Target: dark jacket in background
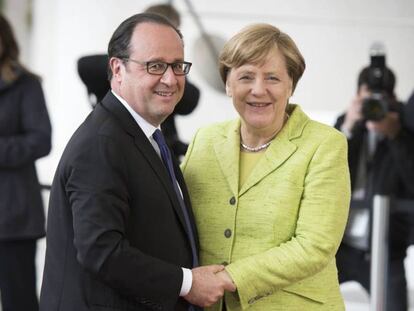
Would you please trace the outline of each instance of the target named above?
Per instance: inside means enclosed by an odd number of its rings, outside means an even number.
[[[41,198],[41,193],[35,166],[35,161],[49,153],[51,148],[51,126],[41,85],[37,77],[20,69],[18,78],[9,84],[0,79],[0,240],[36,239],[45,235],[43,206]]]
[[[414,143],[413,135],[403,128],[400,133],[394,140],[384,139],[378,143],[372,160],[370,164],[370,169],[373,183],[372,188],[373,193],[388,195],[396,199],[407,199],[414,198],[414,194],[412,190],[413,180],[409,180],[413,173],[412,168],[413,147]],[[390,228],[389,239],[391,251],[389,255],[393,258],[398,257],[405,258],[410,226],[409,217],[404,213],[392,213],[390,220]],[[361,151],[364,145],[364,139],[367,135],[367,130],[363,122],[360,122],[355,125],[350,139],[348,139],[348,159],[351,177],[351,185],[353,191],[355,185]],[[340,129],[344,121],[345,115],[341,115],[337,120],[335,127]],[[402,105],[397,110],[401,111]]]
[[[412,151],[414,143],[412,133],[403,128],[398,136],[393,140],[385,139],[379,142],[371,164],[371,169],[374,173],[374,191],[383,194],[390,195],[397,198],[410,198],[414,197],[414,193],[411,189],[414,182],[408,177],[412,174],[411,167],[407,167],[410,161],[405,161],[410,159],[413,155]],[[352,132],[352,136],[348,141],[348,158],[351,174],[351,183],[353,187],[355,183],[356,174],[360,159],[361,148],[363,147],[363,139],[367,134],[367,130],[363,122],[359,122],[355,126]],[[344,115],[342,115],[336,120],[335,128],[340,129],[344,121]]]
[[[371,208],[372,194],[383,194],[397,200],[414,198],[413,183],[414,137],[404,126],[394,140],[384,138],[378,142],[374,153],[364,166],[367,170],[367,184],[365,188],[366,196],[366,208]],[[409,242],[409,236],[411,224],[412,214],[405,211],[397,211],[392,203],[389,220],[389,256],[386,291],[387,303],[384,310],[397,311],[407,310],[407,285],[404,267],[404,260]],[[339,247],[336,257],[338,268],[338,276],[340,283],[352,280],[358,281],[366,290],[370,291],[370,255],[369,250],[362,250],[344,240]],[[351,185],[354,193],[360,161],[364,158],[360,156],[363,148],[367,148],[368,131],[364,122],[358,122],[354,127],[348,140],[348,159],[351,177]],[[344,114],[337,119],[335,127],[340,129],[344,121]],[[398,104],[396,111],[402,112],[402,105]],[[351,202],[350,214],[355,207]]]

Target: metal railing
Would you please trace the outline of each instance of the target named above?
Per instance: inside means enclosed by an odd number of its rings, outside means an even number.
[[[382,195],[375,195],[373,199],[373,211],[371,245],[371,251],[370,298],[370,311],[385,311],[386,307],[387,287],[388,252],[389,214],[390,216],[390,198]]]
[[[414,200],[398,200],[392,199],[388,196],[378,194],[373,196],[372,217],[371,250],[370,287],[370,311],[386,311],[387,298],[388,254],[389,221],[390,213],[414,213]],[[355,208],[360,208],[366,204],[366,202],[358,201],[354,201],[350,204]]]

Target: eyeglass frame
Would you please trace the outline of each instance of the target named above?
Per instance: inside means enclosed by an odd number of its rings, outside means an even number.
[[[176,76],[184,76],[188,74],[191,68],[192,64],[191,62],[183,61],[179,61],[171,63],[166,62],[162,61],[149,61],[143,62],[139,61],[129,58],[126,57],[121,59],[124,61],[130,61],[137,64],[144,65],[146,68],[147,73],[153,75],[164,75],[165,73],[168,69],[170,66],[173,72]],[[149,66],[152,64],[156,64],[157,63],[162,64],[166,64],[165,70],[161,73],[156,73],[150,72]],[[188,69],[187,72],[181,73],[176,73],[173,66],[177,64],[182,64],[186,65]]]

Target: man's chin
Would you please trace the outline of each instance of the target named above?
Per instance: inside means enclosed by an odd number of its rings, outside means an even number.
[[[173,113],[175,106],[176,105],[165,107],[163,108],[166,108],[158,111],[159,118],[161,121],[161,123],[170,115]]]

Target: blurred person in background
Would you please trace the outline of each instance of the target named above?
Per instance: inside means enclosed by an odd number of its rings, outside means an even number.
[[[344,303],[339,288],[335,258],[335,254],[342,238],[347,218],[350,194],[346,139],[339,131],[310,119],[298,105],[288,103],[305,68],[305,62],[295,43],[287,34],[268,24],[256,24],[245,28],[228,41],[221,52],[219,64],[220,74],[239,117],[235,120],[221,123],[199,130],[191,143],[182,166],[183,173],[189,190],[200,239],[200,258],[202,264],[224,264],[226,269],[216,274],[224,279],[233,281],[237,289],[236,293],[226,292],[225,297],[208,310],[221,311],[255,310],[260,311],[313,310],[344,310]]]
[[[44,211],[40,187],[35,166],[36,160],[47,155],[51,148],[51,126],[40,81],[38,77],[26,69],[19,61],[19,48],[10,25],[4,16],[0,15],[0,290],[3,311],[31,311],[38,310],[38,302],[36,290],[36,281],[35,260],[37,239],[45,237],[44,218]]]
[[[405,172],[404,177],[406,181],[405,183],[407,187],[410,194],[410,198],[413,199],[414,195],[414,143],[412,143],[407,145],[407,150],[404,154],[405,159],[403,159],[404,163],[403,162]],[[403,107],[403,111],[401,115],[401,120],[402,126],[408,135],[411,135],[411,141],[409,138],[408,141],[414,142],[414,90],[407,101],[407,102]],[[411,236],[409,244],[414,244],[414,217],[410,216],[413,225],[410,226],[411,230]],[[414,203],[413,206],[414,209]]]
[[[161,128],[167,143],[172,150],[175,156],[179,159],[184,156],[188,148],[188,144],[183,142],[179,137],[176,125],[175,118],[178,115],[187,115],[193,112],[197,105],[200,97],[200,90],[195,85],[191,83],[187,77],[183,96],[176,106],[172,114],[167,117],[165,121],[161,124]],[[176,28],[180,29],[181,19],[177,10],[171,4],[156,4],[147,8],[144,12],[158,14],[167,18]]]
[[[412,133],[414,133],[414,91],[413,91],[407,102],[407,103],[404,108],[404,116],[403,123],[406,128],[407,129]]]
[[[352,193],[352,199],[363,202],[363,208],[353,208],[352,203],[347,227],[343,241],[337,253],[337,260],[340,283],[351,280],[358,281],[369,293],[370,287],[370,271],[371,255],[370,250],[372,201],[373,195],[380,194],[387,195],[394,199],[414,199],[413,182],[413,156],[414,136],[401,121],[404,117],[403,104],[397,100],[394,90],[396,79],[394,74],[389,68],[384,67],[380,96],[374,99],[374,86],[370,67],[366,67],[359,74],[357,85],[357,93],[344,114],[338,118],[335,127],[340,130],[348,137],[348,158],[351,177]],[[404,266],[410,227],[410,216],[405,213],[393,211],[391,206],[389,229],[389,241],[387,297],[387,311],[407,311],[407,285]],[[386,104],[387,109],[377,117],[370,108],[380,97]]]

